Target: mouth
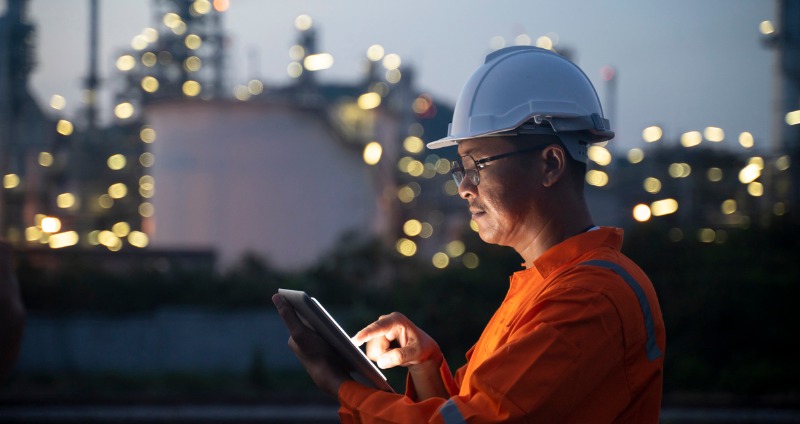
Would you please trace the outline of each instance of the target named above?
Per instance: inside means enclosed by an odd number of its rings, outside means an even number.
[[[485,214],[485,210],[478,208],[470,207],[469,210],[472,216],[473,221],[474,220],[480,217]]]

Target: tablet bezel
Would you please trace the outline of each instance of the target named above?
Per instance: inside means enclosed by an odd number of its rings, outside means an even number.
[[[303,323],[315,331],[342,357],[349,368],[350,375],[355,380],[365,385],[389,392],[394,392],[393,388],[388,384],[386,378],[373,362],[369,360],[361,349],[353,344],[349,336],[317,300],[303,291],[284,289],[279,289],[279,293],[285,298],[294,309]]]

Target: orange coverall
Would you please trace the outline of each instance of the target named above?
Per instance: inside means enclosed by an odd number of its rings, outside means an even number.
[[[343,423],[613,423],[658,423],[662,388],[663,356],[666,338],[660,307],[652,284],[642,270],[621,253],[622,229],[604,227],[577,235],[551,248],[536,260],[533,267],[513,274],[507,296],[467,356],[468,363],[452,376],[445,362],[439,370],[451,399],[435,398],[418,401],[410,377],[405,395],[379,391],[352,381],[345,382],[339,389],[340,418]]]

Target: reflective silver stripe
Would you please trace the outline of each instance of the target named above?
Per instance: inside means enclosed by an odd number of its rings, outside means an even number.
[[[446,424],[466,424],[466,422],[453,400],[449,399],[440,407],[439,412],[443,419]]]
[[[630,287],[634,292],[637,298],[643,313],[647,340],[646,341],[646,352],[649,360],[652,361],[662,356],[662,353],[656,344],[655,335],[654,323],[652,314],[648,300],[644,291],[637,281],[623,268],[619,265],[612,262],[600,260],[591,260],[578,265],[588,265],[601,267],[609,269],[613,271],[621,277]]]

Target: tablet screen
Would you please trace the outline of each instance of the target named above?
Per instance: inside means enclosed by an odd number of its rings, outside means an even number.
[[[338,323],[315,298],[310,297],[302,291],[279,289],[279,293],[291,304],[305,325],[313,329],[340,354],[350,369],[350,374],[355,380],[363,384],[386,391],[394,392],[385,377],[373,362],[369,360],[363,351],[353,343],[351,339]]]

